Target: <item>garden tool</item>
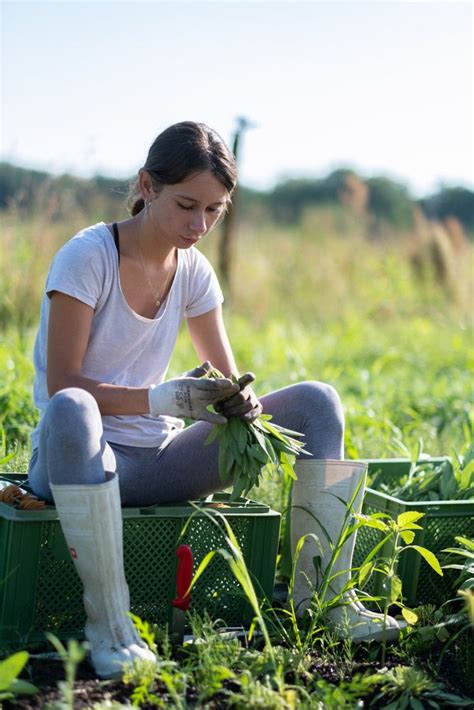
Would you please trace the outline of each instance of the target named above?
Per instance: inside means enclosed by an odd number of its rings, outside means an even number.
[[[189,588],[191,584],[193,575],[193,556],[191,548],[187,545],[182,544],[177,548],[176,553],[178,560],[176,584],[177,597],[170,601],[173,607],[172,626],[175,637],[178,644],[182,644],[184,639],[185,613],[188,610],[191,599]]]
[[[337,543],[344,525],[348,506],[352,499],[350,521],[354,513],[360,511],[364,493],[366,469],[366,463],[355,461],[325,460],[296,461],[295,468],[297,479],[293,483],[291,510],[291,545],[293,555],[300,537],[312,532],[318,537],[319,545],[313,538],[306,538],[296,564],[294,591],[294,602],[299,616],[309,607],[312,595],[317,590],[331,559],[333,548]],[[344,593],[341,604],[328,610],[327,615],[329,621],[338,635],[351,637],[354,641],[391,640],[398,638],[399,632],[406,624],[388,616],[384,624],[383,615],[368,611],[357,599],[352,589]],[[351,568],[356,534],[352,534],[340,549],[330,572],[331,579],[323,602],[329,601],[340,594],[351,578]],[[314,561],[320,559],[320,567],[317,573]]]
[[[103,678],[121,677],[123,662],[132,662],[137,658],[155,661],[155,656],[140,639],[129,616],[130,600],[123,565],[123,544],[122,521],[118,478],[116,473],[106,473],[106,483],[91,485],[62,485],[50,484],[61,525],[71,556],[84,587],[83,599],[87,617],[85,628],[85,636],[90,645],[91,661],[98,675]]]

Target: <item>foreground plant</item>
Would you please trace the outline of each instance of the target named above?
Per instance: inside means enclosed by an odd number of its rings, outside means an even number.
[[[430,707],[436,710],[446,707],[472,707],[472,701],[446,691],[443,684],[430,678],[425,672],[416,668],[403,666],[397,666],[391,670],[385,669],[379,673],[377,677],[382,686],[381,690],[372,701],[371,706],[383,710],[399,710],[403,709],[421,710],[425,705],[423,701]],[[382,704],[388,700],[388,704]]]
[[[20,651],[8,657],[0,662],[0,709],[3,700],[9,700],[19,695],[33,695],[40,691],[36,686],[29,682],[18,678],[30,656],[27,651]]]
[[[83,661],[86,656],[88,648],[88,643],[80,643],[74,639],[69,640],[66,648],[56,636],[51,633],[46,633],[46,637],[54,647],[59,655],[63,663],[65,672],[65,681],[58,682],[58,687],[61,693],[61,699],[47,706],[46,710],[74,710],[74,684],[78,666]]]
[[[356,516],[362,525],[374,528],[385,534],[366,557],[358,572],[358,582],[361,587],[374,571],[380,573],[384,576],[382,584],[384,621],[387,616],[389,607],[395,605],[399,607],[404,618],[410,626],[418,622],[418,617],[414,611],[405,606],[402,600],[402,582],[396,572],[400,556],[410,550],[415,551],[420,554],[436,573],[443,576],[439,561],[433,552],[424,547],[413,543],[415,536],[415,531],[423,529],[417,523],[425,514],[414,511],[408,511],[401,514],[394,521],[389,514],[379,513],[368,516],[361,514]],[[379,553],[390,540],[389,555]],[[383,642],[382,662],[385,662],[386,642]]]

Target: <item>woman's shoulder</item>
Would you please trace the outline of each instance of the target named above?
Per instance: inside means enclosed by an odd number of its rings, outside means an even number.
[[[113,246],[113,239],[105,223],[101,222],[96,224],[86,227],[75,234],[71,237],[63,244],[55,255],[54,262],[66,262],[72,259],[80,259],[82,264],[91,261],[101,261],[106,262],[110,256],[111,246]]]
[[[212,266],[208,258],[200,251],[196,247],[192,247],[188,249],[181,252],[183,256],[183,260],[186,266],[190,271],[194,272],[207,271],[212,270]]]
[[[61,249],[89,250],[97,252],[107,252],[109,240],[113,239],[107,226],[103,221],[99,223],[83,228],[67,240]]]
[[[107,236],[108,228],[103,222],[83,229],[72,237],[59,249],[54,258],[47,277],[45,289],[46,293],[56,290],[64,292],[85,302],[95,308],[101,296],[112,282],[114,273],[112,264],[114,244],[112,236]]]

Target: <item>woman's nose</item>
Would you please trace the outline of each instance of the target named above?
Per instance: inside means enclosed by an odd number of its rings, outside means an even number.
[[[190,229],[193,233],[198,235],[203,234],[206,230],[206,222],[205,215],[204,213],[198,214],[194,216],[192,223],[190,225]]]

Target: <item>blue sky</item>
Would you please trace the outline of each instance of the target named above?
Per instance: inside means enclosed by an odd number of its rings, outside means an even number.
[[[415,195],[427,194],[442,184],[463,184],[473,188],[473,12],[471,2],[318,2],[182,2],[97,0],[89,3],[72,0],[27,2],[2,0],[2,106],[1,158],[30,167],[88,176],[97,172],[118,177],[130,177],[143,163],[150,143],[165,126],[187,118],[207,122],[229,141],[237,116],[246,116],[257,126],[245,135],[240,176],[244,184],[266,189],[283,177],[296,175],[321,176],[340,165],[351,165],[364,175],[385,174],[406,183]]]

